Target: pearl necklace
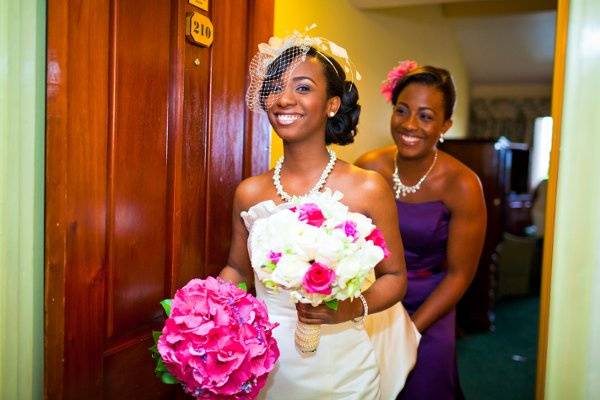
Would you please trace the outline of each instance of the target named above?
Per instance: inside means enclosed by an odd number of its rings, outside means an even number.
[[[395,199],[400,199],[401,194],[403,198],[408,194],[417,192],[421,187],[421,185],[430,173],[434,167],[436,163],[438,154],[436,149],[434,153],[434,158],[432,163],[428,169],[423,176],[419,179],[415,185],[409,186],[403,184],[400,179],[398,171],[397,156],[394,159],[395,169],[393,175],[393,186],[395,194]]]
[[[327,179],[333,168],[337,159],[335,152],[331,149],[327,149],[330,157],[329,160],[316,184],[309,190],[308,195],[313,194],[320,191],[325,184]],[[273,176],[273,182],[277,193],[283,200],[288,202],[292,200],[292,197],[298,197],[296,196],[292,196],[285,192],[283,189],[280,178],[281,171],[284,160],[284,156],[281,156],[277,162],[274,169]]]

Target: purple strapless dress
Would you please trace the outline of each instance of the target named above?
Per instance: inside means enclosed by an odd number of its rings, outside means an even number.
[[[409,203],[396,201],[399,218],[399,224],[404,247],[408,278],[408,289],[403,303],[409,314],[414,313],[441,281],[445,275],[445,265],[450,213],[446,206],[440,201],[420,203]],[[418,351],[416,365],[408,377],[405,385],[398,398],[402,400],[445,400],[464,398],[459,384],[455,348],[455,311],[454,309],[423,331]]]

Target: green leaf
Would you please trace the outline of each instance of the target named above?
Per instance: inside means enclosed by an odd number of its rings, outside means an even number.
[[[166,372],[167,370],[167,369],[162,359],[159,359],[156,364],[155,371],[156,372]]]
[[[273,271],[277,268],[277,265],[271,261],[268,262],[262,266],[263,268],[267,269],[272,272]]]
[[[153,337],[154,343],[157,343],[159,338],[162,334],[162,332],[160,331],[152,331],[152,335]]]
[[[166,372],[161,375],[161,379],[163,383],[168,384],[176,384],[178,383],[177,379],[167,372]]]
[[[154,354],[154,353],[158,353],[157,346],[156,344],[154,345],[153,346],[148,348],[149,351]]]
[[[267,288],[271,289],[275,289],[277,288],[277,284],[274,281],[270,280],[264,280],[263,283]]]
[[[246,283],[245,282],[242,282],[238,283],[237,287],[245,291],[248,291],[248,288]]]
[[[335,311],[337,311],[339,306],[339,300],[335,299],[324,302],[324,303],[327,307]]]
[[[160,302],[160,303],[165,311],[166,315],[169,316],[170,316],[171,311],[171,307],[172,299],[166,299]]]

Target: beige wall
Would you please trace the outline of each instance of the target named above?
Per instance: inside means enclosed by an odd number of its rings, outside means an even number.
[[[274,35],[281,36],[291,33],[294,29],[301,30],[314,22],[318,25],[313,34],[325,37],[345,47],[362,75],[362,80],[357,83],[363,108],[355,144],[336,149],[340,157],[348,161],[353,161],[361,154],[371,149],[391,144],[389,133],[389,120],[391,108],[379,93],[379,87],[388,70],[400,60],[408,58],[414,59],[421,64],[431,64],[449,69],[453,74],[457,87],[458,96],[454,119],[454,126],[448,134],[459,138],[467,135],[468,100],[469,90],[467,73],[452,28],[443,17],[440,6],[423,6],[377,11],[362,11],[355,8],[346,0],[275,0]],[[272,156],[275,160],[281,153],[281,144],[278,138],[273,139]]]

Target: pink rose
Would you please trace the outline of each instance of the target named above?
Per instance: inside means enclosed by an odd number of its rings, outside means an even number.
[[[315,293],[327,295],[331,294],[332,290],[331,286],[336,278],[335,271],[317,262],[314,262],[305,274],[303,280],[303,285],[307,293]]]
[[[355,241],[358,237],[357,224],[353,221],[347,220],[340,224],[335,227],[343,230],[346,236],[351,238]]]
[[[299,213],[299,220],[316,227],[320,227],[324,222],[325,218],[321,210],[316,203],[305,203],[300,206]]]
[[[377,228],[375,228],[365,239],[368,241],[372,241],[374,245],[378,246],[379,247],[383,250],[384,254],[384,258],[386,258],[391,254],[388,248],[387,247],[384,237],[381,231]]]

